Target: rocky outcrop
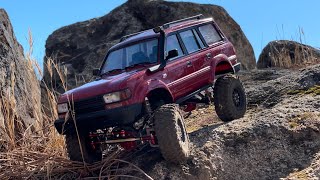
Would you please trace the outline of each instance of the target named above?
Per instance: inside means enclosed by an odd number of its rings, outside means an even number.
[[[263,50],[259,57],[257,65],[258,68],[268,68],[275,67],[286,68],[290,68],[305,67],[314,64],[320,63],[320,50],[307,45],[302,44],[297,42],[281,40],[282,41],[273,41],[268,44]]]
[[[131,0],[126,3],[118,7],[105,16],[70,25],[57,30],[48,37],[46,44],[46,56],[54,58],[58,62],[62,64],[66,67],[68,76],[68,87],[72,88],[92,79],[92,69],[99,67],[102,62],[106,52],[111,46],[118,42],[118,39],[125,35],[147,29],[155,27],[174,20],[180,19],[199,14],[203,14],[207,17],[213,17],[218,24],[229,39],[235,46],[239,60],[242,64],[244,69],[254,69],[256,64],[254,53],[252,47],[240,27],[229,15],[222,7],[211,5],[202,5],[193,3],[179,2],[155,1],[135,0]],[[53,81],[53,86],[60,91],[63,91],[59,78],[55,72],[50,77],[50,72],[45,71],[44,76],[45,81],[49,82]]]
[[[251,82],[255,81],[255,83],[248,85],[246,89],[248,98],[248,103],[250,106],[271,107],[278,103],[289,96],[290,94],[294,93],[298,94],[299,92],[303,92],[317,85],[320,85],[320,66],[318,65],[311,68],[305,68],[295,71],[281,70],[270,69],[272,70],[265,70],[253,71],[250,76],[252,77]],[[256,83],[263,78],[271,78],[270,81],[266,81],[265,83]],[[273,80],[272,76],[275,76]],[[246,83],[246,80],[243,81]]]
[[[318,153],[315,157],[311,164],[306,168],[300,171],[298,170],[292,173],[286,178],[284,178],[284,180],[288,180],[305,179],[315,180],[320,178],[320,153]]]
[[[319,114],[317,111],[319,96],[315,98],[311,96],[298,97],[290,98],[278,104],[273,109],[265,109],[260,112],[256,112],[242,119],[226,124],[215,129],[211,129],[201,132],[197,135],[196,139],[204,139],[205,143],[195,155],[195,159],[200,159],[201,164],[207,164],[211,177],[215,177],[218,179],[278,179],[286,176],[297,169],[302,169],[308,166],[312,160],[314,155],[320,150],[319,132],[320,124]],[[209,136],[211,138],[204,138]]]
[[[302,170],[297,170],[290,174],[288,177],[282,179],[285,180],[289,180],[306,179],[315,180],[320,178],[320,153],[318,153],[315,157],[310,165],[306,168]]]
[[[14,35],[13,29],[8,16],[4,9],[0,9],[0,147],[2,145],[1,141],[7,141],[12,138],[13,142],[16,134],[25,133],[24,129],[34,130],[40,127],[39,117],[40,119],[40,90],[38,82],[32,66],[31,62],[28,62],[24,56],[22,46],[17,41]]]

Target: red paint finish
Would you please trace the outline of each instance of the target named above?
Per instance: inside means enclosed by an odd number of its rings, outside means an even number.
[[[214,82],[215,75],[218,71],[233,70],[232,67],[236,62],[236,58],[234,49],[232,45],[221,31],[217,25],[215,25],[216,29],[222,37],[220,41],[210,45],[206,44],[205,39],[201,34],[199,34],[205,46],[193,53],[187,53],[184,47],[184,55],[181,57],[171,61],[167,61],[166,65],[164,68],[152,73],[147,70],[149,68],[160,64],[161,60],[159,59],[157,63],[142,66],[138,66],[121,71],[115,72],[111,74],[102,76],[100,80],[94,81],[64,93],[59,99],[58,103],[64,103],[70,101],[79,101],[97,96],[101,96],[105,94],[122,90],[129,89],[131,92],[131,98],[121,102],[106,105],[105,108],[110,109],[139,103],[143,103],[150,92],[156,89],[165,89],[174,101],[187,95],[201,88]],[[195,29],[202,25],[210,23],[215,24],[213,20],[210,18],[208,19],[204,19],[184,22],[164,30],[164,34],[166,38],[170,33],[177,33],[177,34],[185,29]],[[151,34],[149,31],[144,38],[143,34],[138,37],[134,36],[118,44],[110,49],[111,51],[117,48],[136,43],[144,40],[147,38],[159,38],[161,34],[157,33]],[[123,144],[124,148],[129,148],[135,145],[131,144]],[[223,64],[220,66],[216,67],[219,63]]]

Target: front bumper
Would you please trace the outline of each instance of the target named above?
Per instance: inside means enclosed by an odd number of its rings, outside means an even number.
[[[137,118],[141,113],[142,109],[142,104],[134,104],[132,105],[126,106],[108,110],[99,111],[91,113],[80,115],[78,116],[76,115],[74,120],[70,118],[66,120],[64,119],[59,119],[54,122],[55,127],[60,134],[65,134],[66,132],[74,129],[74,122],[76,122],[78,128],[92,129],[93,130],[101,128],[119,126],[129,125],[133,123],[134,123]]]

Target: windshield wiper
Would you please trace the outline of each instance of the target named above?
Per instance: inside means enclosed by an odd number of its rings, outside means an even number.
[[[119,69],[121,68],[117,69],[113,69],[106,72],[100,75],[102,75],[108,74],[118,71],[123,71],[125,69]]]
[[[131,68],[136,66],[141,65],[153,64],[153,62],[146,62],[148,61],[144,62],[138,63],[125,67],[125,69]]]

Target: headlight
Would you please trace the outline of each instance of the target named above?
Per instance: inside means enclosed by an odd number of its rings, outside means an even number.
[[[131,91],[128,89],[125,90],[116,92],[115,92],[107,94],[106,94],[103,96],[105,103],[109,104],[112,103],[122,101],[130,98],[131,96]]]
[[[68,112],[68,104],[66,103],[62,103],[64,104],[58,104],[58,113],[64,113]]]

